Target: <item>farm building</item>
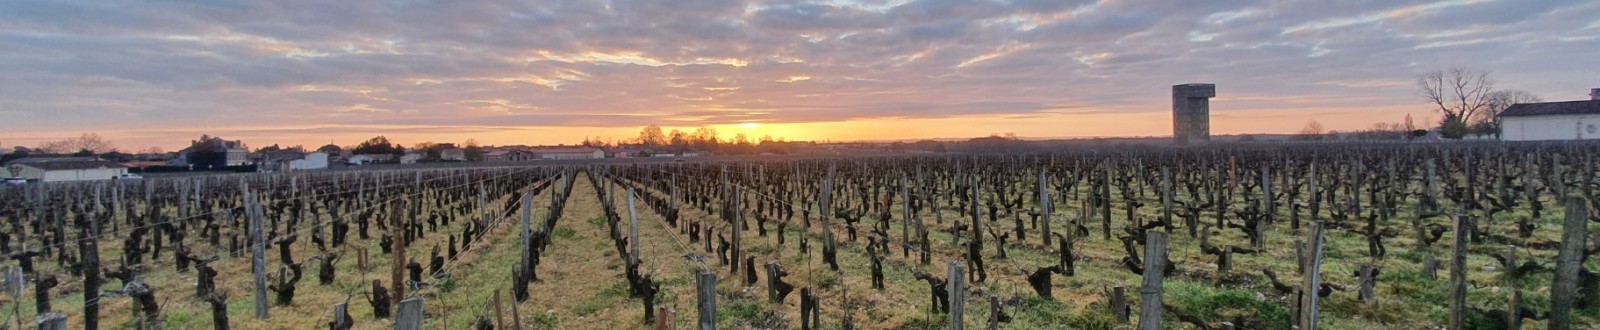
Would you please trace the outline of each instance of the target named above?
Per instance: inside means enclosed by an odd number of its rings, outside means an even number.
[[[446,149],[440,150],[439,155],[441,160],[446,161],[456,161],[458,162],[467,160],[465,150],[458,148],[450,148]]]
[[[250,161],[257,165],[258,172],[270,172],[285,171],[290,169],[290,163],[294,160],[305,157],[305,153],[295,150],[278,150],[259,152],[250,155]]]
[[[420,160],[425,157],[421,154],[413,152],[409,152],[399,158],[400,164],[416,164]]]
[[[538,160],[540,156],[532,153],[534,152],[523,151],[520,149],[507,149],[507,151],[497,151],[485,152],[482,158],[491,162],[528,162],[528,160]]]
[[[1209,109],[1209,99],[1216,96],[1215,84],[1184,84],[1172,86],[1173,106],[1174,143],[1182,145],[1192,142],[1206,142],[1210,140]]]
[[[1583,140],[1600,139],[1600,88],[1590,90],[1591,100],[1516,104],[1503,111],[1499,116],[1501,123],[1501,139],[1507,141]]]
[[[127,167],[123,165],[93,157],[61,157],[59,158],[27,158],[11,162],[6,167],[11,177],[18,177],[33,181],[51,182],[114,179],[127,173]]]
[[[292,170],[307,170],[326,169],[329,165],[329,154],[322,152],[316,152],[305,155],[303,159],[291,160],[288,167]]]
[[[248,165],[249,161],[249,150],[240,140],[225,140],[219,137],[202,136],[200,140],[191,140],[191,146],[178,152],[178,156],[169,162],[169,166],[184,167],[189,167],[197,169],[217,169],[228,167]]]
[[[600,159],[605,158],[605,151],[593,148],[552,148],[550,149],[542,149],[532,151],[538,155],[537,159],[562,160],[585,159]]]
[[[347,158],[346,161],[348,165],[368,165],[379,161],[380,159],[376,157],[382,155],[374,155],[362,154],[360,155],[355,155]]]

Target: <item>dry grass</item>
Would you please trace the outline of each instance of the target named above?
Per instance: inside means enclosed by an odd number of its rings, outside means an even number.
[[[928,285],[911,277],[913,269],[944,276],[945,262],[958,261],[965,250],[952,246],[947,227],[956,221],[971,222],[952,209],[942,209],[944,224],[935,224],[931,212],[917,215],[932,227],[933,261],[929,266],[901,257],[897,243],[885,259],[886,290],[871,290],[863,227],[860,241],[850,243],[835,221],[843,276],[832,272],[820,259],[820,227],[810,228],[812,254],[798,252],[799,219],[790,227],[786,245],[778,248],[775,236],[757,237],[754,230],[745,232],[744,248],[761,263],[778,260],[791,274],[786,279],[798,288],[781,304],[766,303],[764,269],[756,288],[747,288],[722,265],[641,204],[637,207],[644,267],[662,286],[659,305],[676,308],[678,328],[688,328],[695,319],[693,274],[700,266],[681,257],[688,252],[699,253],[719,276],[719,328],[798,328],[799,288],[809,286],[823,296],[823,328],[836,328],[847,314],[858,328],[879,329],[943,328],[946,316],[928,311]],[[532,299],[516,305],[526,327],[559,329],[643,329],[641,301],[628,296],[621,257],[613,249],[594,187],[580,174],[539,269],[540,281],[531,284]],[[994,259],[994,241],[986,239],[984,251],[990,282],[970,284],[965,323],[969,327],[986,326],[988,294],[1021,299],[1020,305],[1006,308],[1017,320],[1001,327],[1012,329],[1065,328],[1128,328],[1110,321],[1106,293],[1112,285],[1126,285],[1135,304],[1139,278],[1115,262],[1123,256],[1120,241],[1100,239],[1098,219],[1087,223],[1092,235],[1077,240],[1077,276],[1056,276],[1053,300],[1037,299],[1025,281],[1026,271],[1056,263],[1054,248],[1043,246],[1032,228],[1026,241],[1008,240],[1010,259]],[[1422,255],[1432,255],[1444,262],[1444,242],[1431,249],[1417,249],[1408,229],[1410,206],[1403,206],[1400,217],[1383,226],[1402,230],[1400,237],[1386,240],[1390,256],[1379,261],[1367,258],[1364,238],[1341,231],[1330,231],[1323,270],[1325,281],[1354,288],[1356,280],[1348,275],[1361,264],[1371,262],[1384,267],[1377,283],[1377,304],[1361,304],[1353,292],[1340,292],[1322,301],[1323,327],[1331,329],[1424,329],[1443,323],[1445,312],[1443,263],[1439,280],[1426,280],[1417,275]],[[1170,235],[1170,258],[1180,264],[1183,276],[1169,278],[1167,303],[1205,312],[1208,320],[1225,321],[1224,316],[1265,317],[1289,304],[1287,297],[1273,293],[1259,273],[1264,267],[1276,270],[1287,281],[1296,281],[1292,243],[1303,235],[1289,229],[1285,207],[1266,237],[1267,250],[1258,255],[1235,255],[1233,278],[1245,279],[1241,283],[1217,285],[1213,257],[1199,253],[1198,242],[1182,229]],[[293,306],[273,306],[269,320],[253,319],[248,258],[225,258],[217,263],[219,287],[230,293],[229,316],[235,329],[305,329],[325,327],[333,305],[352,295],[350,311],[360,328],[388,328],[388,320],[375,320],[361,295],[375,278],[389,284],[390,256],[378,253],[376,227],[371,241],[352,238],[339,264],[338,282],[325,286],[316,284],[314,262],[308,262]],[[487,306],[496,290],[509,305],[510,270],[518,257],[513,221],[506,221],[463,257],[452,270],[453,288],[427,288],[419,294],[427,300],[426,328],[464,328],[478,315],[494,316]],[[209,306],[193,297],[194,272],[175,272],[168,254],[143,275],[162,302],[165,326],[192,330],[211,326]],[[1505,249],[1502,243],[1475,245],[1469,259],[1471,305],[1499,308],[1508,294],[1489,254]],[[70,327],[81,327],[81,281],[63,276],[53,304],[71,317]],[[129,297],[103,297],[100,323],[106,328],[130,328],[133,314]],[[1524,300],[1538,307],[1548,300],[1549,273],[1524,280]],[[1531,242],[1558,240],[1561,212],[1551,206]],[[459,234],[460,222],[409,246],[408,253],[422,261],[435,242],[442,244],[446,232]],[[1490,232],[1515,232],[1511,219],[1527,215],[1512,212],[1485,223]],[[1236,230],[1223,230],[1211,238],[1216,244],[1247,245],[1247,239]],[[354,248],[370,249],[372,271],[363,273],[355,269]],[[315,253],[307,238],[296,244],[294,257],[307,262]],[[1062,203],[1054,223],[1058,231],[1066,226],[1061,214],[1077,214],[1076,203]],[[1554,252],[1523,249],[1523,260],[1554,260]],[[713,216],[685,208],[684,218],[719,223]],[[1120,200],[1113,209],[1113,227],[1126,225]],[[1578,313],[1578,324],[1592,325],[1599,321],[1592,312]],[[115,260],[112,241],[101,242],[104,260]],[[1159,216],[1159,206],[1139,209],[1140,217]],[[21,305],[21,315],[34,316],[30,297]],[[276,250],[267,250],[269,270],[278,264]],[[996,230],[1011,230],[1010,217],[1004,214]],[[896,217],[889,236],[897,242],[901,233]],[[1167,328],[1189,328],[1168,317]],[[207,245],[196,249],[201,257],[213,253]],[[627,217],[626,203],[619,200],[617,211]],[[1545,327],[1542,321],[1527,320],[1527,327]],[[54,263],[40,266],[45,273],[54,272]]]

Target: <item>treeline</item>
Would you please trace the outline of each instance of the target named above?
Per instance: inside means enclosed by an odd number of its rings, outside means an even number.
[[[604,149],[640,149],[640,152],[659,152],[679,154],[686,153],[709,153],[721,155],[790,154],[799,152],[808,147],[815,146],[814,142],[791,141],[766,135],[754,139],[743,133],[736,134],[731,138],[721,138],[716,128],[701,127],[691,131],[684,131],[676,129],[665,131],[658,125],[651,125],[643,128],[636,138],[613,142],[600,139],[586,137],[580,144],[581,146]]]

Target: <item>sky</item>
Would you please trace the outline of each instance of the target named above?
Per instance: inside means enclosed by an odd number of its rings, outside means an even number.
[[[0,148],[37,144],[94,131],[126,151],[155,146],[175,151],[202,134],[243,140],[251,146],[353,144],[379,134],[401,143],[478,141],[490,145],[576,143],[587,137],[625,140],[647,124],[686,130],[708,125],[722,133],[831,141],[977,137],[1010,132],[1022,137],[1171,136],[1171,85],[1215,82],[1218,96],[1211,100],[1212,134],[1293,133],[1314,120],[1333,130],[1359,130],[1412,115],[1421,124],[1439,118],[1415,91],[1416,75],[1459,66],[1491,72],[1498,88],[1526,90],[1547,100],[1586,100],[1589,88],[1600,87],[1600,1],[1552,0],[1133,1],[965,0],[609,0],[480,1],[476,0],[84,1],[0,0]]]

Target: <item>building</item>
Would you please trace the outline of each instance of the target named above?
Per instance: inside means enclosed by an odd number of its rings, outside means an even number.
[[[537,154],[525,150],[515,149],[502,149],[485,152],[483,155],[484,160],[495,162],[519,162],[537,160],[539,159]]]
[[[467,160],[465,150],[458,148],[450,148],[444,149],[439,151],[440,160],[445,161],[452,161],[459,162]]]
[[[245,145],[240,140],[225,140],[219,137],[202,136],[200,140],[191,140],[191,146],[178,152],[178,156],[169,162],[169,166],[188,167],[192,169],[220,169],[227,167],[248,165],[249,153]]]
[[[1513,105],[1499,114],[1501,133],[1501,139],[1505,141],[1587,140],[1600,139],[1600,88],[1591,89],[1590,100],[1557,102],[1527,103]]]
[[[409,152],[399,158],[399,163],[404,165],[409,164],[414,164],[425,157],[421,154],[412,152]]]
[[[346,160],[347,165],[367,165],[375,163],[381,160],[375,156],[377,155],[363,154],[350,156]]]
[[[614,149],[608,152],[610,158],[615,158],[622,159],[639,157],[642,155],[649,155],[650,151],[644,149],[630,148],[620,148],[618,149]]]
[[[1206,142],[1210,140],[1209,129],[1209,98],[1216,96],[1215,84],[1200,84],[1185,84],[1172,86],[1173,112],[1173,127],[1174,143],[1184,145],[1190,142]]]
[[[312,170],[325,169],[329,167],[329,160],[330,156],[328,153],[320,152],[312,152],[314,153],[307,154],[301,159],[291,160],[289,164],[289,168],[296,171],[301,170]]]
[[[255,164],[258,172],[273,172],[286,171],[290,170],[291,162],[295,160],[304,158],[306,154],[296,149],[284,149],[286,150],[263,151],[250,155],[251,162]]]
[[[26,158],[14,161],[5,165],[10,177],[19,177],[31,181],[52,182],[117,179],[127,173],[128,167],[116,163],[93,157],[53,157],[51,158]]]
[[[590,159],[600,159],[605,158],[606,154],[603,150],[592,148],[552,148],[548,149],[539,149],[531,151],[538,155],[536,159],[559,160]]]

